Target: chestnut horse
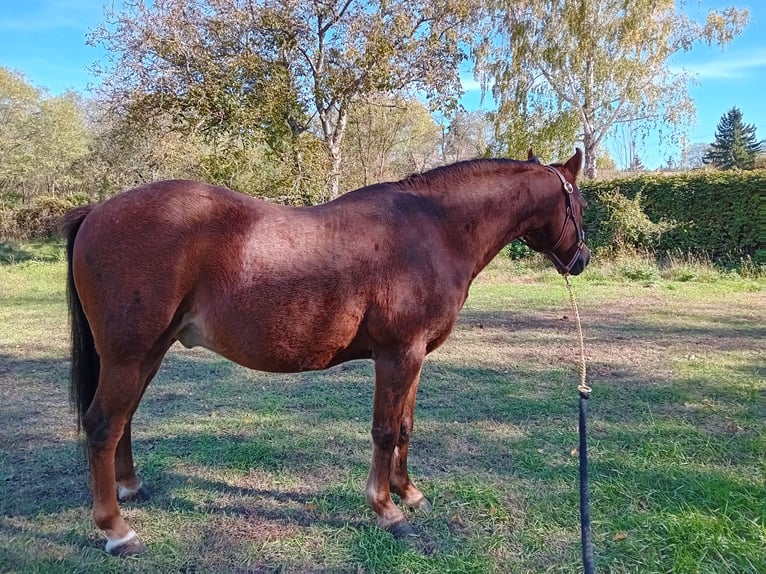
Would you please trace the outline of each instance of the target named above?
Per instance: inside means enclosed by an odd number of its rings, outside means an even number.
[[[140,553],[146,549],[121,515],[118,501],[147,494],[134,470],[130,422],[143,394],[175,340],[187,347],[202,346],[248,368],[271,372],[294,372],[323,369],[352,359],[371,358],[376,366],[372,428],[373,455],[365,495],[380,527],[401,538],[414,533],[401,509],[392,502],[391,491],[406,505],[427,510],[430,504],[410,479],[407,469],[408,446],[413,426],[415,398],[424,357],[446,340],[466,299],[472,281],[502,247],[518,237],[549,257],[561,274],[580,274],[591,258],[582,229],[583,199],[575,183],[582,162],[580,149],[565,163],[545,166],[531,160],[479,159],[442,167],[392,183],[382,183],[353,191],[322,205],[304,208],[275,205],[216,186],[180,180],[149,183],[96,205],[75,208],[66,215],[62,228],[67,238],[68,286],[72,333],[72,400],[85,434],[92,484],[94,521],[107,536],[106,551],[121,556]]]

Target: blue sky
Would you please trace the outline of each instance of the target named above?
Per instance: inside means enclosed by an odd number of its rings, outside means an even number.
[[[85,93],[94,79],[88,69],[105,55],[101,50],[86,45],[86,35],[102,21],[104,4],[112,5],[120,0],[0,0],[0,66],[21,72],[29,83],[54,95],[70,89]],[[740,108],[747,123],[755,124],[759,138],[766,138],[766,13],[766,0],[729,1],[721,0],[688,0],[687,14],[701,21],[708,9],[732,6],[750,9],[750,22],[744,33],[724,48],[697,46],[690,52],[677,57],[671,64],[696,73],[696,83],[689,88],[697,109],[696,123],[684,127],[691,143],[709,143],[714,140],[715,128],[721,116],[734,105]],[[639,154],[647,168],[655,168],[677,149],[660,147],[652,138],[639,147]],[[467,81],[466,88],[473,88],[466,96],[466,102],[477,102],[475,82]]]

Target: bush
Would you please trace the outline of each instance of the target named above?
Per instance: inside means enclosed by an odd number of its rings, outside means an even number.
[[[607,245],[614,249],[621,250],[629,248],[643,248],[652,249],[657,247],[663,232],[673,228],[674,224],[661,220],[655,223],[644,213],[642,205],[642,195],[639,191],[634,198],[630,199],[621,194],[618,188],[599,192],[597,199],[605,208],[605,218],[599,222],[600,228],[598,233],[603,245]]]
[[[766,170],[748,171],[697,171],[671,175],[650,174],[610,181],[584,182],[580,186],[591,206],[585,213],[585,226],[591,237],[591,244],[596,247],[613,245],[613,229],[603,223],[609,221],[613,212],[622,210],[619,217],[641,219],[630,212],[636,208],[656,225],[667,225],[656,237],[656,249],[678,252],[707,255],[720,262],[727,260],[739,261],[746,257],[754,258],[758,263],[764,255],[762,233],[759,217],[761,198],[766,188]],[[636,204],[620,203],[614,194],[618,194]],[[642,247],[640,241],[632,247]],[[612,205],[607,204],[611,197]]]
[[[535,252],[526,245],[526,244],[519,240],[515,240],[507,245],[501,250],[501,254],[513,260],[525,259],[534,256]]]
[[[0,220],[0,232],[4,237],[16,239],[44,239],[56,236],[61,218],[71,208],[88,202],[87,198],[80,195],[63,197],[41,196],[36,198],[32,203],[12,209],[5,209]]]

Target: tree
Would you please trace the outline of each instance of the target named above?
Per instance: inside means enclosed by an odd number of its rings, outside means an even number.
[[[689,50],[697,42],[724,44],[740,33],[747,21],[748,11],[734,8],[708,12],[706,24],[699,24],[684,16],[674,0],[635,0],[628,2],[609,0],[494,0],[491,28],[476,49],[478,71],[499,102],[499,122],[540,115],[559,121],[560,114],[575,114],[585,150],[585,176],[595,177],[599,145],[615,124],[627,121],[642,121],[646,126],[659,123],[674,126],[693,115],[693,104],[686,88],[688,73],[672,71],[668,59],[676,53]]]
[[[22,75],[0,67],[0,190],[7,190],[25,200],[41,193],[55,194],[59,189],[72,189],[81,183],[79,177],[71,171],[71,166],[87,153],[87,133],[79,97],[73,93],[66,93],[57,97],[50,97],[42,90],[29,85]]]
[[[399,179],[410,173],[422,171],[435,165],[438,155],[439,128],[424,105],[420,101],[395,98],[360,103],[352,107],[349,113],[346,136],[343,145],[343,154],[346,159],[342,180],[344,187],[350,189],[379,182]]]
[[[296,144],[301,133],[316,130],[325,147],[329,167],[328,196],[337,196],[344,136],[350,108],[359,101],[402,92],[421,93],[435,105],[448,108],[455,105],[461,88],[457,69],[466,57],[467,24],[474,15],[478,0],[452,0],[436,3],[424,0],[382,0],[370,2],[359,0],[156,0],[150,5],[142,0],[126,0],[122,14],[114,16],[92,36],[94,42],[103,44],[111,55],[112,65],[103,71],[106,91],[112,102],[128,102],[128,110],[139,124],[158,109],[171,113],[185,130],[194,129],[210,137],[234,134],[245,142],[265,141],[273,150]]]
[[[501,101],[497,111],[490,113],[489,117],[493,122],[495,131],[491,148],[491,155],[500,155],[512,158],[522,159],[526,157],[528,151],[531,147],[540,158],[556,158],[567,157],[571,152],[577,131],[577,117],[568,111],[563,111],[552,114],[542,109],[522,109],[517,106],[514,110]]]
[[[441,155],[444,163],[450,163],[489,155],[491,147],[492,131],[487,112],[457,110],[442,128]]]
[[[697,142],[693,143],[689,143],[686,138],[682,138],[682,142],[679,168],[686,170],[698,169],[704,166],[703,160],[709,146],[709,144]]]
[[[646,169],[639,155],[636,154],[632,156],[630,164],[628,166],[627,171],[637,173],[645,171]]]
[[[763,151],[763,140],[759,141],[756,137],[756,130],[755,125],[743,123],[743,113],[735,106],[722,116],[717,126],[715,141],[710,146],[702,161],[706,164],[711,164],[720,169],[754,169],[757,155]]]
[[[36,111],[39,105],[40,95],[39,91],[26,83],[22,75],[0,67],[0,190],[6,190],[23,176],[26,170],[23,159],[29,155],[28,150],[30,140],[36,134],[37,130],[35,119]]]
[[[287,186],[278,194],[285,194],[296,185],[300,188],[307,170],[303,162],[311,137],[302,137],[310,122],[284,65],[271,50],[273,39],[245,1],[211,0],[161,0],[151,3],[135,0],[126,0],[122,12],[106,11],[105,22],[90,34],[89,42],[105,46],[108,56],[106,62],[94,70],[102,80],[99,96],[125,146],[146,157],[140,150],[152,147],[159,141],[181,135],[190,148],[189,156],[200,156],[200,144],[206,148],[201,166],[209,181],[238,188],[250,193],[279,185]],[[259,166],[260,172],[274,176],[256,186],[242,171],[246,165]]]
[[[630,159],[627,168],[627,172],[642,172],[646,169],[638,153],[637,148],[636,142],[635,138],[630,141],[629,151],[630,155],[629,154]]]

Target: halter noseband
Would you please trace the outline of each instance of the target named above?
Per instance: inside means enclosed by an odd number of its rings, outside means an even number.
[[[566,208],[566,216],[559,236],[553,247],[541,253],[550,257],[559,268],[562,275],[568,275],[580,255],[582,250],[585,246],[585,234],[584,230],[580,228],[574,216],[571,198],[575,189],[572,184],[566,180],[560,172],[551,166],[544,166],[546,170],[556,175],[562,184],[565,198]],[[573,223],[578,236],[578,242],[577,249],[567,265],[566,265],[553,253],[563,242],[567,225],[570,219]],[[525,238],[521,238],[524,243],[528,243]]]

